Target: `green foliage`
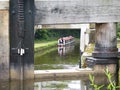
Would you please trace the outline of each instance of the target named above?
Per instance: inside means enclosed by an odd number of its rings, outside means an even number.
[[[35,38],[36,39],[40,39],[38,40],[46,39],[46,41],[49,37],[48,38],[48,33],[49,33],[47,29],[38,29],[37,31],[36,29]]]
[[[120,23],[118,23],[117,26],[117,38],[120,39]]]
[[[94,76],[93,76],[89,74],[89,78],[91,82],[90,86],[91,85],[95,90],[99,90],[105,85],[99,85],[95,84],[95,80]]]
[[[35,39],[40,40],[48,40],[62,37],[68,36],[72,35],[71,36],[78,38],[80,37],[80,30],[75,30],[77,29],[73,30],[70,29],[69,31],[69,29],[65,30],[67,29],[63,30],[65,29],[49,29],[51,30],[43,29],[37,29],[35,35]]]
[[[120,89],[120,86],[117,86],[115,82],[116,81],[112,81],[113,76],[108,69],[108,66],[105,70],[105,75],[106,75],[109,82],[109,84],[107,86],[107,90],[113,90]],[[103,90],[101,89],[105,86],[103,85],[99,85],[95,84],[95,80],[94,76],[90,75],[89,74],[89,78],[91,83],[90,85],[96,90]]]
[[[114,80],[113,82],[112,79],[113,76],[108,69],[108,66],[105,70],[105,75],[106,75],[109,82],[108,87],[107,85],[107,90],[115,90],[119,88],[120,88],[120,86],[117,86]]]

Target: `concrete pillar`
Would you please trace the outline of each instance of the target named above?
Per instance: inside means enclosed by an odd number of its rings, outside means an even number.
[[[96,28],[95,39],[95,48],[93,53],[93,57],[104,58],[116,58],[118,53],[117,45],[116,32],[116,24],[114,23],[103,23],[99,24],[96,24]]]
[[[83,52],[84,52],[85,46],[85,41],[86,37],[85,39],[85,33],[88,28],[89,30],[89,24],[81,24],[80,26],[81,30],[80,39],[80,51]]]
[[[0,80],[9,80],[9,0],[8,1],[6,0],[5,1],[3,0],[1,1],[0,2]]]
[[[102,71],[104,71],[105,67],[108,66],[108,67],[110,71],[110,72],[115,73],[116,73],[118,64],[118,57],[117,59],[118,52],[117,45],[116,30],[116,23],[100,23],[98,24],[97,22],[96,26],[95,39],[95,46],[94,50],[92,54],[92,57],[88,57],[87,59],[87,63],[88,67],[93,67],[96,73],[97,71],[98,73]]]

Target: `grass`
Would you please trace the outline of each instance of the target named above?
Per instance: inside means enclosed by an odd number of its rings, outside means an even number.
[[[57,45],[57,40],[49,41],[37,41],[39,40],[35,41],[34,48],[35,53],[41,51],[43,51],[52,47],[56,45]]]
[[[37,48],[48,47],[52,45],[56,45],[57,44],[57,40],[53,41],[49,41],[45,42],[40,41],[36,41],[34,46],[35,50]]]

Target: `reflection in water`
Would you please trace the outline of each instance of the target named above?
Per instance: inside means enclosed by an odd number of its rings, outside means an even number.
[[[58,54],[61,56],[66,55],[68,53],[72,52],[74,49],[74,45],[68,45],[66,46],[58,46]]]
[[[79,44],[74,44],[76,45],[68,45],[64,47],[53,47],[54,50],[50,52],[43,55],[41,55],[38,53],[35,54],[35,68],[36,70],[41,69],[39,70],[54,69],[66,69],[74,67],[74,68],[77,67],[79,68],[78,63],[79,65],[79,56],[80,58],[79,53]],[[57,49],[54,49],[55,48]]]
[[[84,84],[86,83],[81,80],[74,80],[70,81],[68,80],[66,81],[49,81],[37,82],[36,81],[34,90],[93,90],[91,88],[87,88],[87,85]]]
[[[0,81],[0,90],[95,90],[91,87],[90,86],[89,78],[88,77],[84,77],[84,76],[82,77],[78,77],[78,79],[74,80],[71,79],[69,80],[52,81],[40,81],[39,83],[39,79],[37,82],[29,80],[27,81],[16,81],[4,82]],[[95,83],[98,85],[106,85],[108,83],[107,79],[105,75],[95,75]],[[102,88],[101,90],[107,90],[106,87],[104,89]]]
[[[9,82],[7,81],[0,81],[0,90],[9,90]]]
[[[9,81],[11,82],[5,81],[7,82],[0,81],[0,90],[34,90],[34,81],[32,80],[33,81],[29,80],[27,81]]]
[[[95,90],[88,85],[90,85],[88,77],[86,78],[85,79],[84,75],[82,79],[81,77],[76,80],[71,80],[71,77],[69,80],[59,81],[42,81],[38,82],[30,81],[31,80],[27,81],[9,81],[11,82],[0,81],[0,90]],[[42,56],[35,57],[36,61],[35,62],[40,64],[41,65],[49,65],[54,66],[55,64],[57,69],[59,67],[57,66],[62,66],[64,68],[68,68],[66,69],[73,68],[74,68],[78,62],[77,60],[79,60],[79,44],[76,48],[76,46],[72,46],[72,48],[65,48],[64,46],[63,57],[59,55],[58,56],[58,52],[60,49],[59,47],[58,51],[53,51],[51,52],[46,55]],[[95,77],[95,81],[97,85],[101,85],[106,83],[108,81],[103,76],[97,75]],[[68,53],[66,52],[70,50],[71,50],[73,51],[69,51],[72,53]],[[51,69],[51,67],[48,67],[48,69]],[[101,90],[105,90],[107,89],[103,89]],[[74,50],[71,49],[73,48]],[[40,68],[41,70],[41,67]]]

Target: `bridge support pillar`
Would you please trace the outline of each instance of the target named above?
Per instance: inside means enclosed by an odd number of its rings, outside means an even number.
[[[1,1],[0,2],[0,81],[3,80],[9,80],[9,1],[5,1],[3,0]]]
[[[88,57],[87,59],[87,63],[88,67],[94,67],[92,68],[96,69],[96,67],[100,69],[102,69],[101,67],[109,66],[108,67],[110,68],[111,66],[115,66],[113,67],[116,68],[115,70],[117,70],[116,65],[117,67],[118,65],[118,57],[117,59],[118,53],[117,45],[116,30],[116,23],[100,23],[98,24],[97,22],[96,26],[95,39],[95,46],[94,50],[92,54],[92,57]]]

